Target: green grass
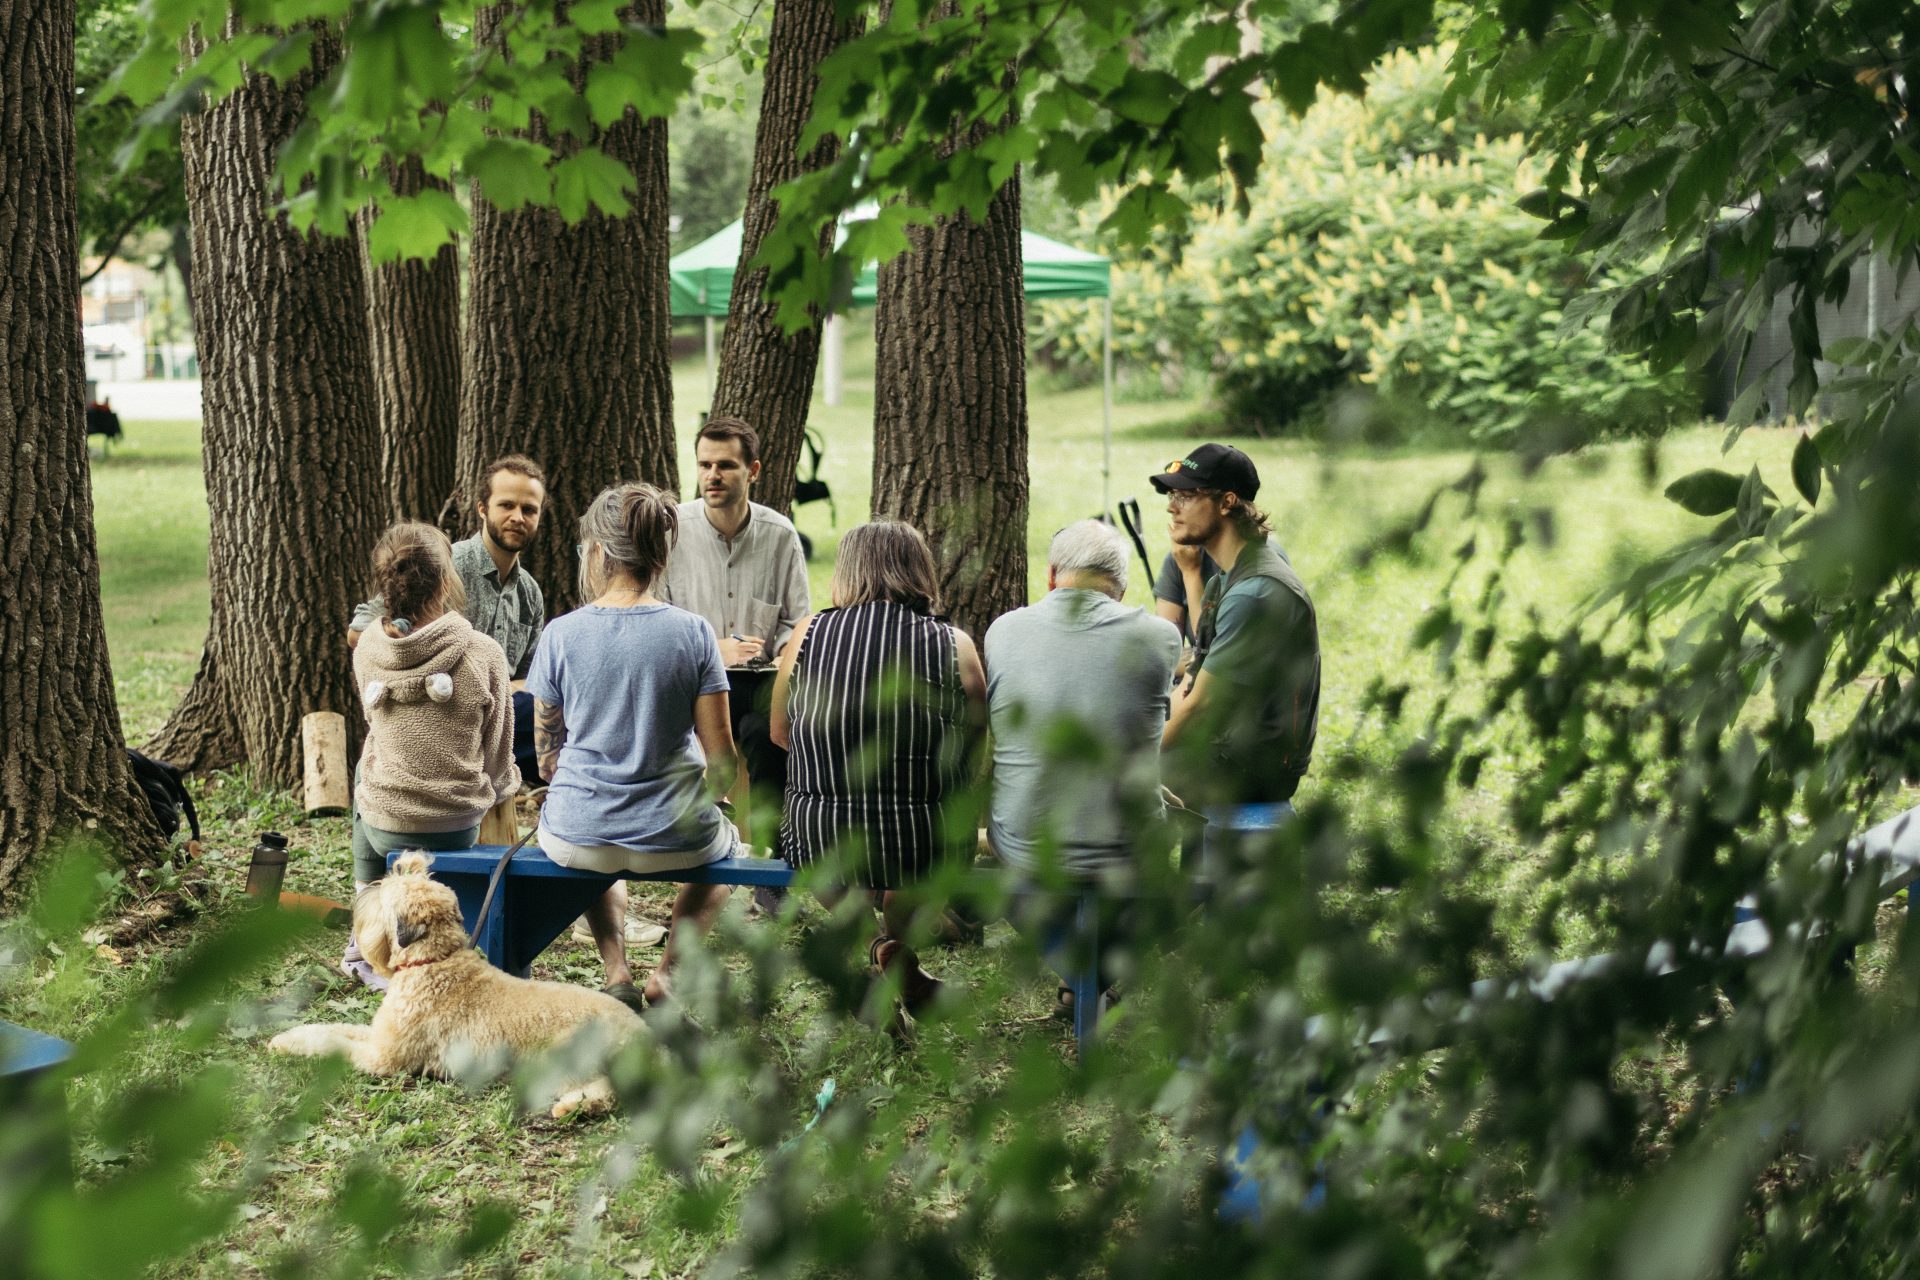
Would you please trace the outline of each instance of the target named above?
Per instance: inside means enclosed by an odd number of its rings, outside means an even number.
[[[693,1227],[665,1210],[680,1184],[644,1157],[630,1182],[613,1190],[590,1238],[576,1239],[576,1195],[620,1135],[618,1125],[559,1125],[518,1117],[505,1090],[471,1094],[450,1083],[349,1079],[317,1120],[272,1152],[269,1174],[226,1233],[164,1274],[254,1274],[294,1248],[328,1249],[306,1233],[353,1167],[392,1175],[439,1224],[484,1197],[515,1205],[517,1219],[501,1258],[533,1274],[683,1274],[713,1254],[733,1233],[739,1192],[754,1179],[757,1157],[711,1132],[699,1167],[729,1194],[716,1221]],[[1437,602],[1466,528],[1448,505],[1409,557],[1360,558],[1382,531],[1474,464],[1466,452],[1335,454],[1298,441],[1242,441],[1264,475],[1263,504],[1319,606],[1324,656],[1322,755],[1392,749],[1394,733],[1360,720],[1361,698],[1373,677],[1393,674],[1433,691],[1440,681],[1406,643],[1422,612]],[[130,422],[127,443],[94,468],[107,626],[124,718],[134,741],[157,726],[191,677],[206,623],[206,515],[194,425]],[[1482,510],[1531,521],[1549,512],[1553,539],[1522,550],[1511,568],[1509,593],[1550,619],[1567,617],[1594,588],[1696,523],[1659,496],[1668,479],[1702,465],[1759,466],[1784,493],[1792,433],[1751,431],[1723,461],[1717,428],[1673,435],[1650,461],[1638,445],[1609,446],[1550,462],[1530,476],[1509,460],[1492,458]],[[930,1123],[961,1105],[936,1068],[949,1034],[935,1026],[916,1055],[895,1055],[878,1035],[820,1034],[820,991],[794,980],[779,989],[764,1029],[792,1079],[925,1092]],[[253,832],[273,826],[294,838],[288,888],[339,897],[348,891],[346,822],[303,818],[291,794],[255,786],[242,771],[198,783],[222,905],[233,902]],[[155,1082],[181,1079],[214,1060],[238,1065],[233,1138],[205,1160],[206,1185],[220,1186],[247,1165],[249,1124],[284,1112],[313,1067],[267,1056],[253,1032],[228,1039],[169,1023],[144,1034],[136,1074]],[[1094,389],[1036,391],[1032,399],[1030,572],[1036,596],[1043,580],[1045,541],[1055,528],[1095,512],[1100,488],[1100,393]],[[76,1036],[101,1023],[123,997],[170,964],[199,927],[106,958],[76,952],[59,971],[0,991],[10,1018]],[[823,504],[801,509],[797,521],[821,549],[812,568],[815,603],[824,603],[832,545],[870,506],[871,357],[856,344],[843,406],[815,411],[829,444],[825,475],[839,500],[837,526]],[[979,1012],[1005,1044],[1002,1066],[1028,1051],[1067,1056],[1071,1037],[1047,1015],[1052,990],[1011,963],[1008,931],[996,925],[985,947],[936,956],[932,967],[972,989],[996,992]],[[1146,478],[1192,446],[1198,403],[1176,401],[1116,406],[1113,495],[1141,497],[1156,557],[1166,542]],[[376,1002],[331,971],[341,940],[336,934],[303,947],[292,966],[249,981],[235,996],[268,1002],[283,1019],[367,1021]],[[1456,820],[1510,850],[1514,899],[1525,899],[1528,857],[1502,835],[1498,800],[1520,762],[1495,759]],[[536,964],[536,976],[597,985],[599,964],[588,950],[564,939]],[[685,362],[675,371],[683,454],[703,392],[701,366]],[[108,1171],[123,1157],[90,1138],[76,1152],[82,1178]],[[643,912],[664,920],[664,893],[641,894]],[[100,1081],[83,1080],[75,1108],[84,1115]],[[1129,599],[1148,599],[1142,574]]]
[[[123,716],[131,741],[155,731],[193,675],[205,637],[209,607],[207,513],[198,424],[193,422],[128,422],[126,440],[93,464],[96,527],[100,552],[103,608]]]

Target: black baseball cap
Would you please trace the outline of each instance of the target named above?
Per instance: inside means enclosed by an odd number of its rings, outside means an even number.
[[[1151,476],[1151,483],[1161,494],[1176,490],[1212,489],[1236,494],[1244,501],[1254,501],[1261,484],[1256,468],[1248,456],[1233,446],[1209,442],[1197,448],[1184,458],[1169,463],[1162,472]]]

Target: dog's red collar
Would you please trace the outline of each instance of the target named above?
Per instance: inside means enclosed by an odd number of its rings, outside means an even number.
[[[443,956],[430,959],[417,959],[402,962],[393,966],[393,972],[398,972],[406,969],[425,966],[441,962],[449,957]]]

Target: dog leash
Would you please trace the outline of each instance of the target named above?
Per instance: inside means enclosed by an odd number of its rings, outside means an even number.
[[[523,849],[538,833],[538,823],[508,847],[498,860],[490,876],[487,889],[476,917],[469,939],[470,946],[479,947],[481,933],[507,867],[516,853]]]

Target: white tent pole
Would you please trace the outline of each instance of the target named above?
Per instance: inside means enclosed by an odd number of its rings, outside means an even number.
[[[1111,511],[1110,483],[1112,458],[1114,365],[1113,367],[1113,314],[1110,294],[1103,299],[1103,473],[1102,511],[1104,515]]]
[[[705,366],[706,398],[708,411],[711,412],[714,390],[715,344],[715,331],[714,318],[710,315],[704,318],[705,346]]]
[[[846,322],[842,315],[836,313],[828,316],[825,323],[822,357],[823,402],[830,407],[838,406],[842,401],[844,374],[844,342]]]

